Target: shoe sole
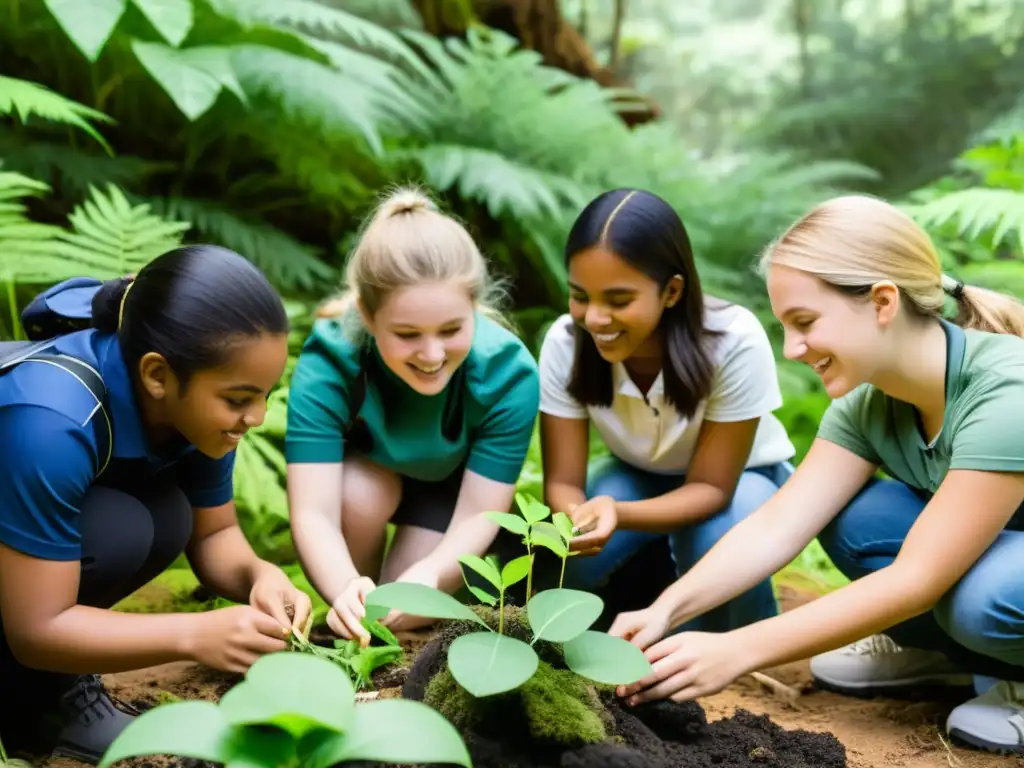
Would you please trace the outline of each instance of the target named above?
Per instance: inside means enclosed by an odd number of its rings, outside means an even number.
[[[855,698],[866,699],[881,697],[898,699],[911,698],[923,698],[929,694],[941,695],[957,690],[974,690],[973,677],[967,675],[964,679],[968,682],[959,682],[960,678],[919,678],[878,685],[850,686],[833,683],[812,675],[813,683],[819,689]]]
[[[67,745],[59,745],[52,750],[52,757],[65,757],[93,765],[97,765],[102,758],[102,755],[98,755],[94,753],[79,750]]]
[[[949,735],[952,740],[967,746],[1003,756],[1018,754],[1024,754],[1024,745],[1010,746],[994,744],[978,737],[955,728],[949,731]]]

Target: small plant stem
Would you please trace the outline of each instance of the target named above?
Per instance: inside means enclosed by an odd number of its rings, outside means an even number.
[[[526,602],[530,602],[532,591],[532,572],[534,561],[532,557],[532,550],[530,540],[530,535],[532,531],[528,529],[527,537],[526,541],[528,553],[531,556],[530,565],[527,575],[526,596]]]
[[[503,634],[504,606],[504,598],[505,590],[501,589],[499,592],[500,596],[499,609],[499,627],[498,634],[501,635]]]
[[[565,567],[566,566],[566,562],[568,558],[568,553],[562,557],[562,562],[559,583],[559,589],[561,589],[563,584]]]

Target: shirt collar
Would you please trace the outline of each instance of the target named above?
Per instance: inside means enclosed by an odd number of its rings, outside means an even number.
[[[617,393],[627,397],[631,397],[648,402],[655,399],[660,400],[664,392],[663,371],[659,371],[645,398],[629,375],[623,363],[614,363],[612,367],[613,383],[614,388]]]

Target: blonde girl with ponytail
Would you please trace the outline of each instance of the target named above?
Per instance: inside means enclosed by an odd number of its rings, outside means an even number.
[[[291,526],[298,555],[313,585],[329,604],[328,624],[339,636],[370,642],[363,624],[366,595],[381,582],[413,581],[454,593],[463,583],[457,558],[465,554],[485,555],[498,530],[482,513],[489,510],[508,511],[530,442],[539,400],[538,372],[532,354],[501,319],[486,261],[467,230],[416,189],[399,189],[382,202],[365,226],[347,264],[345,292],[325,304],[299,358],[290,386],[286,447]],[[395,613],[386,620],[392,629],[407,629],[429,620]],[[396,524],[396,535],[385,557],[387,523]]]
[[[825,201],[803,216],[766,250],[762,262],[773,311],[785,330],[785,357],[808,364],[818,373],[832,401],[808,455],[780,491],[730,532],[696,566],[663,593],[650,608],[618,616],[610,631],[643,647],[656,668],[651,678],[618,692],[632,702],[658,698],[688,699],[713,693],[750,671],[812,656],[811,670],[819,686],[850,695],[890,695],[927,686],[964,686],[966,700],[949,714],[946,729],[956,742],[994,751],[1024,754],[1024,580],[1020,576],[1024,540],[1024,306],[1010,297],[965,284],[944,272],[928,235],[898,207],[868,196],[845,196]],[[798,609],[723,634],[669,633],[676,626],[732,598],[790,562],[815,536],[851,583]],[[943,310],[951,303],[957,308],[951,321]]]

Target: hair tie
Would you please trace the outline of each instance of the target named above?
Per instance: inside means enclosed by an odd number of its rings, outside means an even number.
[[[120,330],[122,324],[126,300],[129,292],[134,284],[134,278],[128,284],[122,296],[119,307],[117,328]]]
[[[964,283],[948,275],[943,274],[941,280],[942,289],[948,294],[958,301],[962,298],[964,289]]]

